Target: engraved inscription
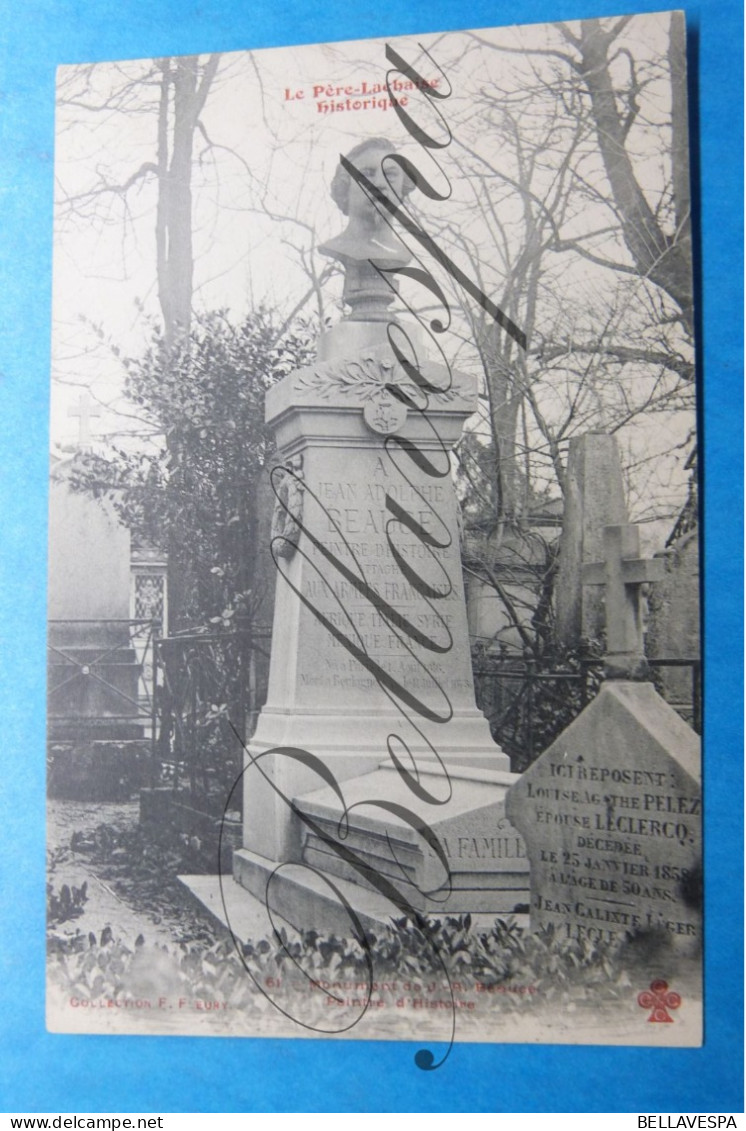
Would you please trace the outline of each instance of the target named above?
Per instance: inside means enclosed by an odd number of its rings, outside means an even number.
[[[701,833],[701,799],[684,777],[672,770],[609,766],[600,757],[582,756],[575,761],[545,756],[534,775],[523,783],[520,804],[522,819],[532,827],[532,920],[541,926],[552,925],[568,937],[611,939],[625,932],[662,928],[674,935],[694,938],[699,935],[699,911],[697,903],[698,864]]]
[[[454,543],[441,547],[436,543],[440,533],[439,514],[448,500],[444,483],[413,484],[386,474],[375,476],[377,459],[367,461],[372,473],[366,478],[357,467],[355,475],[347,478],[324,477],[310,484],[323,512],[315,524],[324,547],[349,569],[353,578],[326,569],[322,555],[316,548],[308,553],[316,568],[305,571],[301,592],[323,614],[329,624],[385,665],[386,670],[413,690],[425,694],[444,678],[455,693],[468,693],[472,687],[465,677],[457,688],[440,656],[451,652],[462,588],[450,580],[461,577]],[[323,689],[360,695],[367,701],[377,682],[349,656],[342,641],[310,622],[304,636],[298,685],[313,693]],[[392,544],[403,563],[409,564],[437,597],[427,597],[404,574],[392,551]],[[413,530],[393,516],[386,500],[393,500],[412,518]],[[323,638],[324,665],[316,663],[314,650]],[[361,592],[355,582],[363,577],[371,592]],[[423,536],[432,538],[433,545],[423,543]]]

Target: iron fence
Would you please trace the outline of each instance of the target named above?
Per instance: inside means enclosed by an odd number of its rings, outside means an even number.
[[[175,793],[188,795],[191,804],[202,811],[220,813],[242,768],[243,750],[239,736],[250,733],[260,694],[256,657],[269,654],[262,638],[266,635],[246,627],[226,632],[181,634],[155,640],[156,694],[151,785],[169,785]],[[240,808],[240,790],[235,790],[233,808]]]
[[[648,664],[652,670],[653,680],[659,691],[692,727],[700,735],[702,728],[702,694],[701,661],[697,658],[656,658],[648,660]],[[678,696],[672,697],[657,675],[667,669],[689,669],[690,674],[689,683],[689,699],[682,699]]]
[[[48,622],[48,711],[50,724],[72,728],[100,723],[121,724],[134,723],[152,730],[154,726],[155,698],[154,642],[160,629],[160,621],[153,619],[92,619],[53,619]]]
[[[596,694],[602,682],[603,661],[598,658],[574,658],[563,668],[545,668],[537,661],[518,657],[480,658],[474,669],[477,704],[489,720],[493,735],[511,759],[511,769],[522,773],[572,721]],[[648,660],[658,691],[664,690],[658,676],[665,668],[682,669],[689,668],[691,672],[691,699],[672,701],[672,705],[697,732],[701,732],[701,669],[699,660],[693,658]]]

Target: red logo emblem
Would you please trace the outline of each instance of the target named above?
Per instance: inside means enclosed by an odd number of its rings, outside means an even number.
[[[659,979],[651,982],[649,989],[641,992],[638,996],[638,1003],[640,1007],[651,1010],[648,1022],[658,1022],[669,1023],[673,1022],[673,1018],[669,1015],[668,1010],[678,1009],[682,1002],[681,996],[673,990],[669,992],[668,984],[665,980]]]

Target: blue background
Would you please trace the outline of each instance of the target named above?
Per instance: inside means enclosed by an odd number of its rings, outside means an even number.
[[[607,15],[648,6],[616,0],[524,0],[519,9],[505,0],[411,0],[364,6],[358,14],[339,0],[313,4],[305,0],[120,0],[115,5],[96,0],[0,0],[0,529],[0,689],[2,753],[0,827],[0,1108],[6,1112],[178,1112],[451,1112],[594,1111],[649,1112],[742,1111],[742,594],[742,202],[742,18],[740,0],[703,0],[686,6],[691,39],[690,60],[694,122],[693,154],[701,234],[699,253],[705,518],[706,837],[706,1040],[702,1050],[674,1050],[458,1045],[440,1071],[424,1073],[413,1064],[414,1046],[391,1043],[58,1036],[45,1033],[43,1009],[44,919],[44,787],[45,601],[49,354],[52,227],[54,70],[58,63],[242,49],[296,43]]]

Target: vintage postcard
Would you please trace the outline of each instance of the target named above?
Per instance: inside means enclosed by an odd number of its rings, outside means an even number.
[[[456,1041],[692,1046],[702,1043],[702,831],[697,462],[685,21],[680,11],[237,53],[61,67],[58,73],[48,660],[48,1028],[61,1032],[399,1039],[418,1043],[417,1064],[436,1068]]]

